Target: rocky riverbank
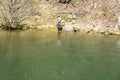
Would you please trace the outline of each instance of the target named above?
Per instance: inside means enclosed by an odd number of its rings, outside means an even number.
[[[115,0],[113,0],[113,3],[111,3],[108,5],[109,0],[103,1],[97,0],[99,1],[95,0],[93,2],[89,1],[84,1],[86,0],[81,1],[77,0],[71,0],[71,3],[67,4],[58,3],[57,4],[55,0],[51,0],[45,1],[46,0],[42,0],[35,3],[36,6],[33,7],[33,9],[35,13],[36,14],[32,16],[23,23],[28,25],[22,28],[24,29],[28,29],[26,28],[33,29],[45,29],[52,28],[56,29],[56,24],[57,24],[56,20],[58,16],[62,16],[60,17],[64,20],[63,24],[64,23],[63,29],[64,31],[71,32],[75,30],[78,31],[84,31],[88,33],[91,32],[102,33],[106,35],[111,34],[113,34],[120,35],[120,29],[119,31],[120,23],[120,18],[119,11],[120,13],[119,6],[118,7],[119,3]],[[114,7],[114,10],[111,8]],[[116,14],[115,12],[116,10]]]
[[[87,24],[83,22],[78,22],[74,20],[70,22],[66,22],[64,23],[65,25],[63,27],[63,31],[72,32],[76,31],[77,32],[83,31],[87,33],[93,32],[97,33],[101,33],[107,35],[120,35],[120,30],[113,27],[109,28],[111,27],[108,27],[102,26],[102,23],[97,23],[99,24],[95,26],[92,24]],[[51,29],[56,29],[57,31],[57,29],[56,25],[51,24],[47,24],[45,25],[39,25],[33,26],[23,27],[23,29],[37,29],[40,30],[49,29],[53,28]]]
[[[74,15],[68,14],[63,16],[66,18],[63,18],[63,22],[64,26],[63,27],[63,31],[71,32],[76,31],[76,32],[83,31],[87,33],[91,32],[100,33],[107,35],[112,35],[110,34],[116,35],[120,35],[119,24],[120,26],[119,21],[118,19],[118,23],[115,27],[111,27],[104,25],[103,21],[99,20],[93,20],[93,22],[91,23],[89,23],[89,20],[85,20],[84,18],[84,20],[80,19],[77,18],[75,14]],[[33,23],[26,23],[30,25],[28,27],[28,25],[23,27],[23,29],[37,29],[39,30],[53,28],[51,29],[56,29],[57,31],[57,27],[56,25],[57,23],[56,18],[58,17],[52,19],[53,23],[48,23],[50,22],[43,24],[38,24],[36,23],[37,21],[36,21]],[[37,14],[37,19],[39,20],[39,17]],[[36,19],[36,15],[35,18],[33,19]],[[38,23],[40,22],[38,20]],[[70,17],[73,16],[75,17]]]

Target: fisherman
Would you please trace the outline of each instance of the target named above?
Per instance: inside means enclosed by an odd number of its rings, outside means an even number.
[[[62,16],[58,16],[57,19],[57,28],[58,32],[62,31],[64,24],[64,20],[60,17]]]

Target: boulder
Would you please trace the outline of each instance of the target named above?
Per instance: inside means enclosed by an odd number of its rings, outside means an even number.
[[[68,31],[73,31],[74,29],[73,30],[73,25],[70,23],[66,23],[64,27],[63,26],[63,30]]]

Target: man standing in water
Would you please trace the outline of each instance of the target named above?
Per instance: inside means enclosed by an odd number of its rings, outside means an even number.
[[[57,29],[59,34],[62,30],[64,25],[64,20],[60,17],[62,16],[58,16],[57,19]]]

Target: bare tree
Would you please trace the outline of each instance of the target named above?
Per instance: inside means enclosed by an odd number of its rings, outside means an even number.
[[[29,17],[30,5],[30,0],[3,0],[2,3],[2,13],[1,11],[2,15],[1,17],[2,19],[2,24],[4,27],[3,28],[11,29],[15,29],[19,28],[19,27],[21,23],[21,22],[25,20],[28,15]]]

